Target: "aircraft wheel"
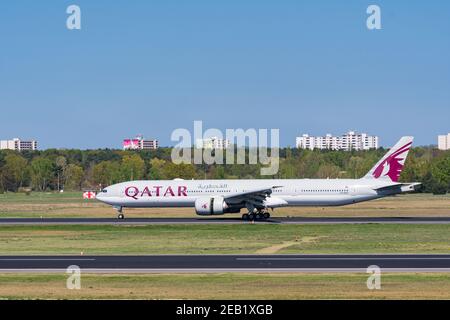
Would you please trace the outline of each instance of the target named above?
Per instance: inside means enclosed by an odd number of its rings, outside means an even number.
[[[122,220],[123,218],[124,220],[124,214],[120,213],[118,216],[118,219]]]
[[[251,221],[255,220],[255,214],[251,213],[249,214],[248,215],[248,220],[252,220]]]
[[[263,220],[264,219],[264,215],[262,213],[258,213],[256,217],[257,220]]]
[[[266,220],[270,218],[270,213],[269,212],[265,212],[264,215],[264,219],[266,219]]]
[[[242,215],[242,219],[245,220],[249,220],[249,214],[246,213]]]

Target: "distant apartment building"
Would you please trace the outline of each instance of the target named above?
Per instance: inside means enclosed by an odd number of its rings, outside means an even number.
[[[201,139],[197,139],[196,144],[196,148],[201,149],[226,149],[231,146],[229,140],[216,137],[210,137],[212,138]]]
[[[379,140],[378,136],[371,136],[365,133],[357,133],[353,131],[350,131],[345,134],[341,136],[334,136],[330,134],[326,134],[325,136],[309,136],[308,134],[304,134],[301,136],[296,138],[296,146],[297,148],[313,150],[315,149],[326,150],[324,149],[335,150],[342,150],[346,151],[355,150],[364,150],[377,149],[379,146]]]
[[[439,135],[438,138],[438,149],[441,150],[450,150],[450,133],[446,134],[448,135]]]
[[[37,150],[37,141],[35,140],[22,140],[18,138],[15,138],[11,140],[1,140],[0,143],[0,149],[2,150],[6,150],[25,151],[32,151]]]
[[[124,139],[123,142],[123,150],[154,150],[159,148],[158,140],[154,139],[144,139],[143,136],[137,136],[137,137],[130,139]]]

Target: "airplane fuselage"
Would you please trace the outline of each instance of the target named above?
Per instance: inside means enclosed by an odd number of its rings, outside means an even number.
[[[117,184],[103,189],[97,198],[101,201],[116,207],[119,212],[119,218],[123,218],[122,207],[194,207],[197,214],[202,215],[218,215],[228,213],[238,213],[242,208],[246,208],[249,212],[242,217],[253,219],[253,215],[266,218],[270,216],[266,209],[290,206],[340,206],[379,198],[400,193],[414,191],[416,186],[421,183],[399,183],[399,177],[412,142],[413,138],[406,136],[401,138],[367,174],[362,179],[264,179],[242,180],[187,180],[131,181]]]
[[[339,206],[378,198],[396,193],[381,193],[373,190],[374,182],[366,179],[285,179],[281,180],[273,179],[260,179],[256,180],[171,180],[149,181],[132,181],[118,184],[104,190],[98,197],[102,201],[114,206],[129,207],[194,207],[196,200],[200,198],[220,196],[224,197],[236,194],[248,192],[255,189],[276,187],[266,201],[267,207],[292,206]]]

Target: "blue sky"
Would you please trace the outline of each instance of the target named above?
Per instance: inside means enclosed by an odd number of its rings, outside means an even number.
[[[340,134],[350,129],[380,135],[381,145],[390,146],[402,135],[414,135],[418,145],[436,144],[436,135],[450,132],[450,1],[334,1],[195,0],[125,1],[73,0],[25,1],[1,1],[0,11],[0,138],[38,138],[41,148],[59,147],[78,148],[120,147],[122,139],[139,133],[158,138],[163,146],[176,144],[169,139],[175,128],[193,129],[193,120],[202,120],[205,128],[280,128],[281,145],[295,145],[295,136],[304,133],[321,135],[327,133]],[[71,4],[80,5],[82,12],[82,30],[72,32],[66,28],[66,7]],[[370,31],[366,28],[366,8],[371,4],[380,5],[382,12],[382,30]]]

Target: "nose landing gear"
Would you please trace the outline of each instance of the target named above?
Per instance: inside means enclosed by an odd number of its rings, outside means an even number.
[[[123,208],[121,206],[117,206],[117,208],[115,205],[114,210],[115,208],[118,214],[118,216],[117,216],[119,220],[121,220],[125,218],[124,214],[121,212],[123,212]]]

